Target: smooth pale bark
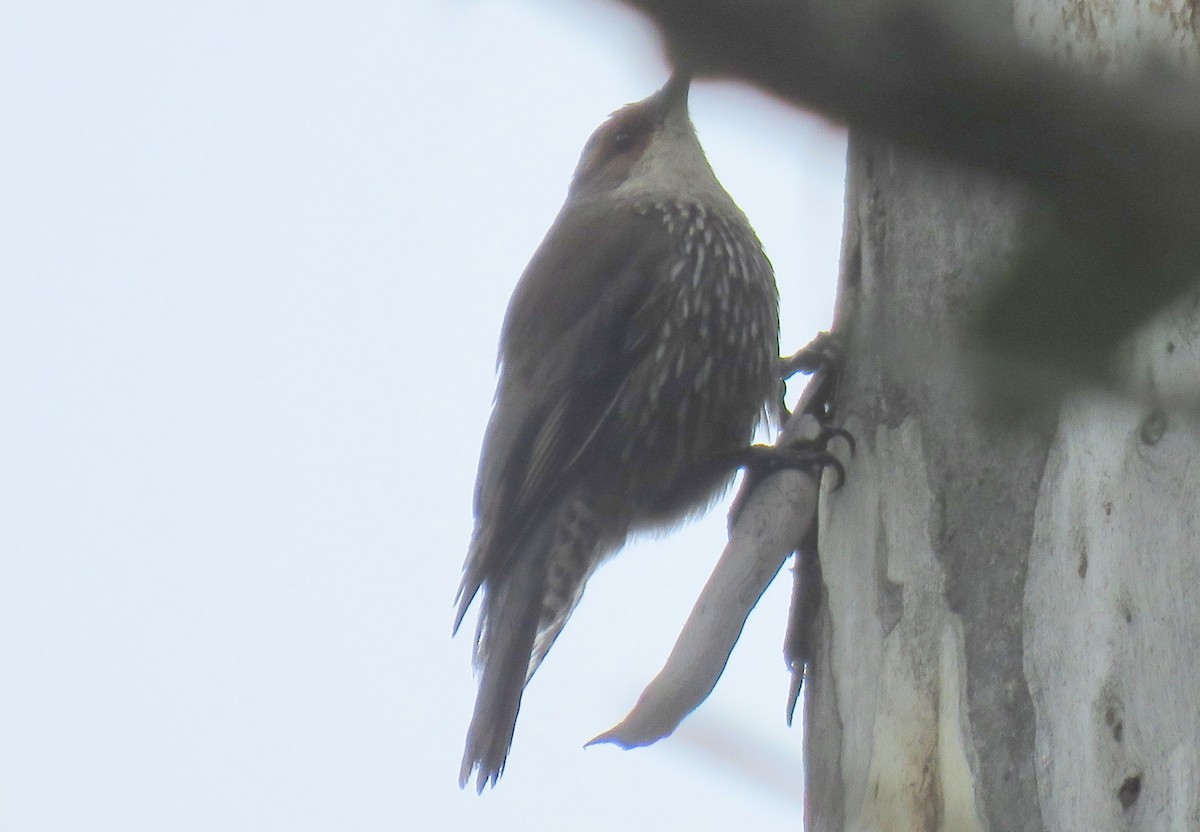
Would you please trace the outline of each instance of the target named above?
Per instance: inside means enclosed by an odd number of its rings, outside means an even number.
[[[1054,414],[1020,424],[991,418],[956,336],[1015,247],[1032,201],[1021,189],[969,170],[925,159],[852,133],[839,325],[851,333],[838,416],[859,442],[845,488],[823,497],[820,549],[827,595],[806,707],[807,830],[1200,830],[1200,427],[1194,415],[1159,404],[1154,391],[1200,386],[1200,294],[1192,293],[1134,337],[1121,354],[1126,386],[1142,396],[1121,401],[1086,393],[1072,394]],[[1134,46],[1168,45],[1171,60],[1195,64],[1200,15],[1192,3],[1018,1],[1013,15],[1020,39],[1109,74],[1135,59]]]

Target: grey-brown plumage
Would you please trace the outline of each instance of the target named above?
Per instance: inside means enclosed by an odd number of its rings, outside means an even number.
[[[636,530],[665,527],[708,507],[732,481],[732,456],[750,442],[755,426],[779,398],[777,293],[771,267],[745,217],[713,176],[687,114],[688,78],[676,75],[658,94],[618,111],[596,131],[585,147],[564,207],[521,278],[510,303],[501,336],[499,385],[481,456],[475,503],[476,524],[460,590],[456,629],[476,595],[482,595],[474,655],[481,677],[459,779],[464,785],[476,769],[478,790],[499,777],[507,757],[523,690],[575,607],[590,573]]]

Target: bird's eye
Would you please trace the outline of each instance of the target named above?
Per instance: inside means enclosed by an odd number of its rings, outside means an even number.
[[[614,134],[611,140],[611,144],[613,149],[618,152],[625,152],[632,148],[634,141],[634,136],[629,130],[623,130]]]

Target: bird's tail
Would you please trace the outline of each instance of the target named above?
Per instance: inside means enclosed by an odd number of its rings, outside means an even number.
[[[481,793],[486,784],[494,784],[502,773],[511,743],[539,623],[545,579],[544,558],[536,558],[515,565],[516,569],[501,585],[485,587],[476,648],[476,660],[480,676],[475,708],[468,731],[460,775],[460,786],[465,786],[474,771],[478,768],[477,791]]]
[[[581,503],[567,500],[532,536],[503,579],[485,584],[477,639],[476,662],[480,672],[479,688],[460,772],[460,785],[465,786],[474,771],[478,770],[476,788],[480,793],[487,784],[494,784],[502,772],[511,744],[523,691],[581,597],[584,584],[597,563],[599,550],[595,525]]]

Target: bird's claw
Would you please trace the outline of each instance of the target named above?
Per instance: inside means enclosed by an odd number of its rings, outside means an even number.
[[[827,449],[830,441],[835,438],[841,438],[847,443],[851,457],[856,456],[856,442],[852,434],[848,431],[842,428],[830,425],[821,424],[819,435],[813,441],[823,450]]]
[[[819,436],[815,439],[798,441],[788,446],[778,447],[756,445],[746,448],[742,466],[748,469],[755,476],[761,478],[782,470],[798,470],[820,474],[826,468],[832,468],[837,474],[837,481],[832,490],[838,490],[845,481],[845,468],[839,459],[825,449],[826,440]],[[830,431],[830,436],[839,435],[845,432],[835,428]]]

